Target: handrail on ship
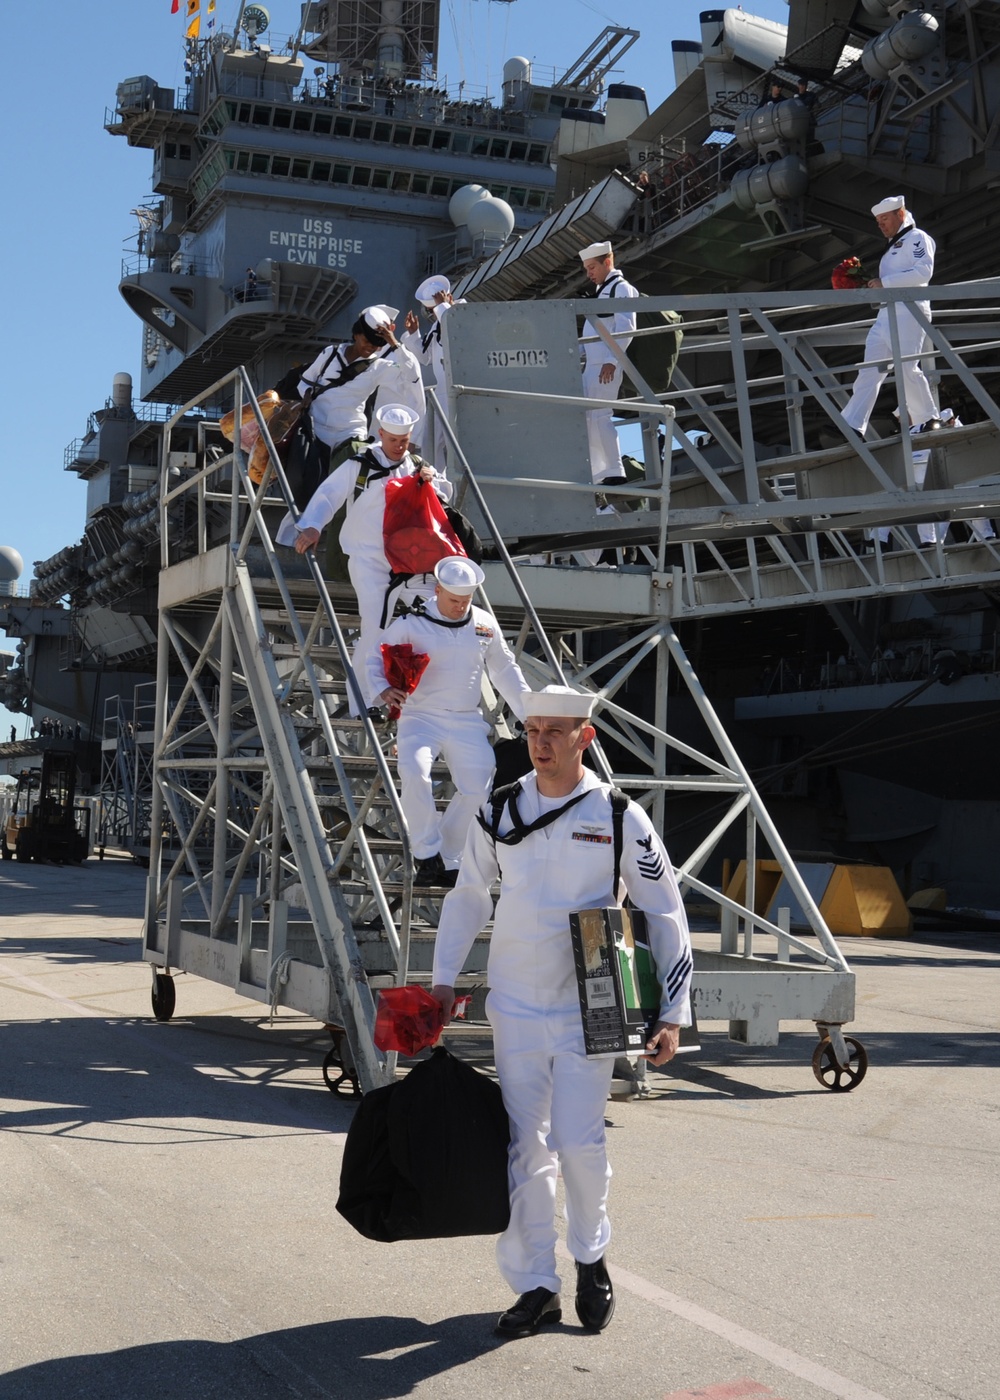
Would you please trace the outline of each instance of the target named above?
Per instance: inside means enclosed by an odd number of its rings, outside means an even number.
[[[285,694],[304,675],[350,825],[335,855],[331,850],[323,874],[331,882],[356,847],[359,852],[385,934],[396,962],[395,977],[399,985],[406,981],[412,899],[413,865],[409,834],[396,789],[361,693],[337,613],[315,555],[304,556],[319,601],[307,630],[300,620],[262,512],[264,506],[285,505],[295,519],[299,515],[274,442],[242,365],[197,395],[192,404],[213,399],[227,389],[235,390],[235,422],[241,422],[244,405],[251,408],[269,453],[269,464],[261,484],[256,489],[248,476],[247,460],[236,435],[232,453],[204,465],[180,483],[161,492],[161,568],[174,562],[171,546],[170,506],[195,493],[197,553],[207,551],[209,506],[228,505],[230,517],[226,588],[232,588],[252,543],[259,542],[284,605],[301,659],[282,680]],[[360,806],[354,800],[330,716],[309,650],[321,628],[329,631],[358,709],[381,786],[391,807],[400,838],[402,861],[402,888],[398,928],[380,883],[379,873],[363,826],[378,783]],[[213,934],[218,931],[235,896],[259,832],[236,831],[246,841],[245,858],[225,889],[210,901]],[[153,787],[151,873],[159,870],[159,836],[164,800],[180,833],[185,827],[168,796],[156,782]],[[160,879],[155,907],[146,912],[151,918],[164,906],[171,881],[179,874],[195,833],[192,829],[166,876]],[[159,738],[154,762],[165,757],[170,738],[164,714],[158,712],[156,728]],[[190,406],[175,411],[164,430],[164,484],[170,434]],[[174,712],[192,696],[199,697],[192,675],[172,704]],[[228,491],[211,490],[211,479],[230,466],[234,467]],[[221,623],[218,619],[203,647],[203,656],[212,648]],[[206,892],[197,876],[184,893],[196,886],[206,902]],[[277,482],[281,497],[266,494],[272,480]],[[278,855],[279,867],[294,874],[294,868]],[[247,761],[236,758],[229,763],[237,771]]]
[[[793,949],[834,970],[849,972],[848,965],[766,809],[757,790],[695,674],[672,627],[661,622],[647,632],[654,645],[663,643],[684,679],[724,759],[721,763],[669,734],[665,729],[619,707],[604,691],[592,685],[588,668],[576,664],[571,680],[598,695],[604,708],[625,720],[629,728],[650,737],[656,758],[667,748],[705,767],[714,777],[717,786],[734,794],[734,803],[701,844],[676,871],[680,885],[711,899],[720,907],[720,932],[725,939],[727,919],[745,919],[743,957],[752,958],[754,930],[776,938],[779,949]],[[753,909],[753,874],[748,875],[748,908],[696,878],[713,849],[735,819],[744,811],[764,834],[770,848],[785,869],[787,879],[820,945],[820,951]],[[564,662],[560,661],[493,517],[480,484],[447,417],[442,413],[434,388],[427,391],[466,484],[476,502],[507,575],[516,590],[552,673],[544,678],[565,682]],[[654,796],[667,791],[704,792],[704,779],[673,776],[631,778],[614,774],[598,741],[593,747],[596,767],[604,781]],[[598,711],[594,725],[620,742],[622,735],[613,733]]]

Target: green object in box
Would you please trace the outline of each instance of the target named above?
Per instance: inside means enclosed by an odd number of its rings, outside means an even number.
[[[641,911],[614,907],[578,911],[570,914],[570,927],[578,984],[586,1054],[591,1057],[640,1052],[646,1044],[649,1023],[656,1018],[660,1002],[660,992],[651,953],[647,943],[645,918]]]

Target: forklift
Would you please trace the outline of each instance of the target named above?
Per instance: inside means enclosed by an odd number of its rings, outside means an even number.
[[[4,859],[51,861],[59,863],[82,863],[88,858],[90,837],[90,809],[85,803],[75,804],[76,758],[71,750],[48,750],[42,756],[41,766],[23,770],[18,776],[15,800],[0,838],[0,855]]]

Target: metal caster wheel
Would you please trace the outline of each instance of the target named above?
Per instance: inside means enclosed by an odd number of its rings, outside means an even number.
[[[151,1003],[153,1014],[158,1021],[165,1022],[169,1021],[174,1014],[176,1002],[176,988],[174,978],[168,974],[154,973],[151,995]]]
[[[362,1097],[359,1084],[355,1074],[345,1069],[341,1061],[337,1048],[333,1047],[327,1053],[322,1064],[322,1071],[325,1083],[330,1091],[336,1095],[357,1099]]]
[[[849,1092],[859,1084],[865,1076],[868,1066],[868,1055],[861,1042],[846,1035],[844,1039],[849,1052],[849,1062],[845,1068],[837,1062],[829,1036],[819,1040],[812,1057],[812,1069],[817,1080],[826,1088],[834,1092]]]

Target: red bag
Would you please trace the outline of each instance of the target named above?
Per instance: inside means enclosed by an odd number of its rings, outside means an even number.
[[[386,482],[383,524],[383,544],[390,570],[396,574],[431,573],[439,559],[452,555],[465,556],[466,552],[449,522],[442,505],[431,483],[421,481],[417,473],[407,477],[392,479]]]
[[[411,644],[406,643],[393,645],[382,643],[380,649],[385,675],[389,685],[405,691],[407,695],[412,694],[429,662],[429,654],[414,652]],[[400,709],[394,705],[389,707],[389,717],[394,720],[400,717]]]
[[[401,987],[382,989],[379,993],[373,1041],[377,1049],[384,1052],[395,1051],[411,1057],[439,1040],[444,1018],[441,1006],[421,985],[408,985]]]

